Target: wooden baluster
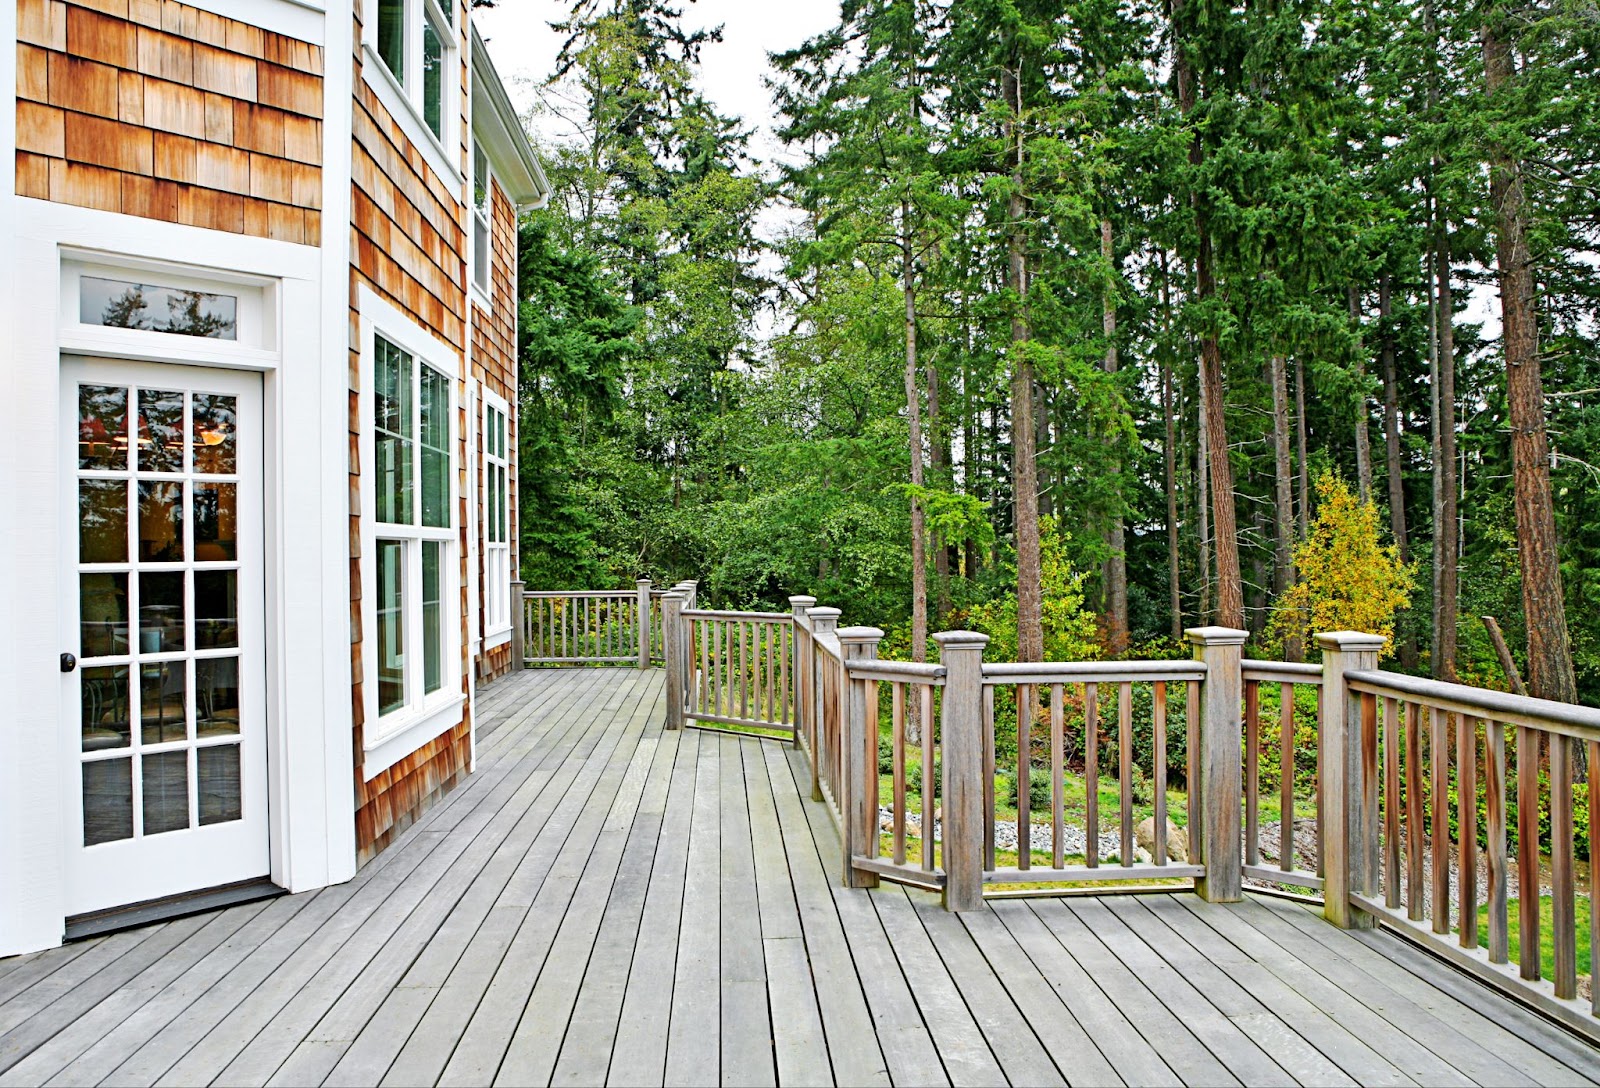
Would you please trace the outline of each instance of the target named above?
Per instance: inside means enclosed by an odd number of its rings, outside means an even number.
[[[763,642],[763,654],[765,661],[765,687],[762,703],[762,717],[764,721],[775,722],[780,721],[775,704],[775,670],[776,654],[774,644],[774,638],[779,629],[771,624],[763,624],[761,629]],[[876,692],[876,685],[871,689]]]
[[[1487,899],[1489,916],[1488,941],[1490,963],[1506,964],[1508,960],[1508,930],[1505,779],[1506,771],[1505,726],[1493,721],[1485,721],[1485,762]]]
[[[1052,854],[1052,864],[1056,869],[1064,868],[1064,749],[1065,745],[1064,726],[1063,685],[1054,683],[1050,688],[1050,750]]]
[[[1402,800],[1400,788],[1398,702],[1393,698],[1384,698],[1384,816],[1385,838],[1385,905],[1395,911],[1401,906],[1400,885],[1401,881],[1400,858],[1400,815]]]
[[[778,628],[780,659],[779,694],[781,709],[780,721],[786,725],[792,725],[790,709],[790,682],[794,635],[792,623],[785,623]]]
[[[893,856],[895,864],[904,865],[906,860],[906,742],[905,729],[906,723],[905,704],[906,684],[896,680],[892,685],[892,722],[893,828]]]
[[[1259,865],[1259,800],[1260,728],[1259,681],[1249,680],[1245,682],[1245,732],[1246,736],[1245,773],[1245,864]]]
[[[982,755],[983,776],[981,802],[983,811],[984,845],[983,867],[991,870],[996,867],[995,854],[995,804],[994,782],[996,769],[994,685],[982,685]]]
[[[1324,733],[1326,718],[1324,711],[1324,688],[1319,685],[1317,689],[1317,745],[1315,783],[1315,810],[1317,814],[1316,830],[1316,872],[1318,876],[1325,877],[1325,824],[1324,816],[1325,780]]]
[[[1550,840],[1552,901],[1553,981],[1556,998],[1569,999],[1576,997],[1576,956],[1573,793],[1573,754],[1568,737],[1552,733],[1549,737]]]
[[[932,717],[932,689],[930,685],[919,684],[921,718],[922,776],[922,788],[921,792],[922,814],[921,825],[922,869],[929,872],[934,871],[936,846],[934,809],[937,792],[938,765],[936,759],[935,724]]]
[[[1431,734],[1429,755],[1432,781],[1431,796],[1431,863],[1432,905],[1431,916],[1433,933],[1446,935],[1450,929],[1451,910],[1449,884],[1450,833],[1449,826],[1449,745],[1446,711],[1430,707]]]
[[[711,621],[701,620],[699,624],[699,649],[700,670],[699,689],[700,709],[702,713],[716,714],[715,708],[709,704],[710,690],[712,675],[709,639]]]
[[[1186,736],[1185,757],[1186,761],[1185,778],[1187,825],[1190,862],[1198,860],[1201,828],[1198,809],[1199,791],[1196,787],[1198,761],[1199,680],[1185,681],[1185,722]]]
[[[1477,808],[1476,804],[1477,720],[1470,715],[1458,715],[1458,724],[1456,768],[1457,774],[1458,879],[1459,910],[1458,921],[1460,947],[1474,949],[1478,946],[1477,876]]]
[[[1098,684],[1088,682],[1085,686],[1085,726],[1084,730],[1085,762],[1084,786],[1086,795],[1086,840],[1085,857],[1086,865],[1092,868],[1099,866],[1098,752],[1098,733],[1097,708]]]
[[[1294,741],[1295,728],[1294,717],[1295,687],[1290,683],[1281,683],[1280,688],[1280,711],[1279,715],[1280,737],[1279,759],[1280,763],[1280,819],[1279,866],[1282,871],[1292,871],[1295,867],[1295,851],[1294,834],[1295,822],[1294,803],[1295,775],[1296,771]]]
[[[1542,977],[1539,931],[1540,925],[1540,897],[1536,890],[1540,888],[1539,811],[1539,770],[1541,734],[1533,729],[1519,726],[1517,730],[1516,756],[1517,768],[1519,911],[1520,970],[1523,979],[1536,980]]]
[[[1133,744],[1131,683],[1122,682],[1118,689],[1119,727],[1120,835],[1119,853],[1122,866],[1131,867],[1134,863],[1134,855],[1137,848],[1134,838],[1133,799]]]
[[[1406,770],[1407,916],[1412,920],[1422,920],[1424,905],[1424,887],[1423,844],[1425,836],[1423,809],[1424,804],[1421,747],[1422,728],[1421,719],[1422,707],[1416,703],[1407,703],[1405,724]]]
[[[1153,844],[1154,863],[1160,867],[1168,863],[1167,815],[1167,739],[1166,735],[1167,715],[1167,686],[1165,681],[1156,681],[1153,686],[1153,727],[1152,744],[1154,811],[1153,818],[1154,829]]]
[[[1031,868],[1031,762],[1032,686],[1019,684],[1016,689],[1017,759],[1016,798],[1016,834],[1017,866],[1022,869]]]

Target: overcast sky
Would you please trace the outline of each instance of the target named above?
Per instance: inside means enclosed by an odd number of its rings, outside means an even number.
[[[700,86],[722,113],[743,118],[747,125],[758,129],[751,149],[759,159],[771,160],[779,151],[771,136],[772,112],[770,96],[763,83],[769,52],[787,50],[834,24],[840,11],[837,0],[703,0],[683,5],[688,27],[724,25],[724,42],[709,45],[703,50]],[[567,0],[500,0],[496,7],[475,10],[473,18],[516,105],[523,110],[533,101],[533,87],[551,74],[562,38],[546,25],[566,17],[571,10]]]

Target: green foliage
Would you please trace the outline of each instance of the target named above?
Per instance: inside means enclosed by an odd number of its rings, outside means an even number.
[[[1041,577],[1043,600],[1041,612],[1044,635],[1044,659],[1050,661],[1090,660],[1100,656],[1095,615],[1086,607],[1084,586],[1086,575],[1075,569],[1067,549],[1072,537],[1061,529],[1055,518],[1042,518],[1040,526]],[[972,608],[965,620],[974,629],[989,635],[991,640],[985,655],[992,660],[1017,660],[1017,596],[1014,590],[996,600]]]

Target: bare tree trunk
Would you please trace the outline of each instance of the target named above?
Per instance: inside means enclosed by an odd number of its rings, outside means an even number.
[[[1452,263],[1447,232],[1441,218],[1436,220],[1435,248],[1437,343],[1437,381],[1434,407],[1436,419],[1438,460],[1435,467],[1439,519],[1435,528],[1436,601],[1435,606],[1434,675],[1440,679],[1455,681],[1457,673],[1459,607],[1458,530],[1458,489],[1456,453],[1455,364],[1453,329]]]
[[[918,378],[915,276],[909,206],[904,200],[901,205],[902,281],[904,304],[904,329],[905,361],[904,380],[908,422],[911,484],[920,490],[924,485],[923,442]],[[925,520],[921,498],[914,494],[911,503],[912,566],[912,655],[914,661],[925,661],[928,631]]]
[[[935,486],[946,487],[952,484],[947,478],[951,457],[948,435],[941,411],[939,371],[936,361],[930,357],[925,366],[925,376],[930,467]],[[931,541],[934,549],[936,592],[935,614],[941,627],[950,607],[949,584],[951,568],[950,553],[943,540],[936,537]]]
[[[1370,419],[1365,384],[1366,379],[1364,338],[1361,333],[1361,313],[1359,293],[1354,285],[1347,287],[1347,302],[1350,319],[1357,331],[1356,370],[1357,395],[1354,430],[1357,466],[1358,491],[1361,502],[1370,502],[1372,498],[1373,474],[1370,438]]]
[[[1293,553],[1294,538],[1293,515],[1293,465],[1291,455],[1287,361],[1282,354],[1274,354],[1270,361],[1273,404],[1274,492],[1274,527],[1275,545],[1274,594],[1280,598],[1295,581]],[[1299,662],[1304,659],[1304,647],[1298,634],[1291,634],[1284,639],[1284,660]]]
[[[1127,651],[1129,640],[1127,568],[1126,562],[1125,525],[1122,507],[1120,458],[1113,453],[1109,466],[1113,481],[1113,501],[1116,505],[1108,533],[1108,555],[1105,566],[1107,652],[1114,657]],[[1109,278],[1116,265],[1112,224],[1109,217],[1102,217],[1100,224],[1102,260],[1106,263],[1108,280],[1102,294],[1102,329],[1107,342],[1102,366],[1107,374],[1116,374],[1119,368],[1119,357],[1116,341],[1117,323],[1115,294]],[[1110,441],[1117,440],[1114,433]]]
[[[1528,236],[1531,216],[1525,196],[1519,161],[1499,146],[1491,151],[1490,196],[1496,219],[1496,259],[1501,298],[1502,337],[1506,359],[1508,415],[1512,433],[1514,493],[1527,637],[1528,688],[1534,697],[1575,703],[1576,688],[1559,566],[1559,550],[1551,494],[1550,469],[1538,341],[1536,292]],[[1483,27],[1481,40],[1487,88],[1491,101],[1508,92],[1517,77],[1512,47],[1502,27],[1492,18]]]
[[[1164,355],[1159,367],[1164,424],[1163,464],[1166,505],[1166,523],[1168,556],[1169,606],[1171,621],[1171,637],[1175,642],[1182,639],[1183,633],[1178,505],[1176,473],[1177,441],[1172,367]],[[1161,253],[1163,322],[1164,331],[1170,334],[1171,303],[1165,252]]]
[[[1295,386],[1298,476],[1297,528],[1300,539],[1308,538],[1311,516],[1311,490],[1310,486],[1305,398],[1306,381],[1303,359],[1298,355],[1295,362],[1296,378]]]
[[[1043,659],[1042,596],[1034,410],[1034,373],[1027,349],[1031,334],[1027,321],[1026,204],[1023,196],[1020,61],[1019,50],[1013,44],[1013,68],[1007,68],[1002,75],[1002,88],[1009,107],[1006,128],[1012,174],[1007,209],[1008,286],[1014,295],[1011,322],[1011,430],[1013,449],[1014,534],[1017,557],[1018,656],[1020,661],[1038,661]]]
[[[1196,436],[1196,476],[1195,499],[1198,510],[1198,526],[1199,530],[1198,559],[1201,575],[1201,589],[1199,613],[1203,619],[1211,616],[1213,583],[1211,553],[1210,494],[1209,471],[1209,449],[1207,419],[1207,390],[1204,382],[1200,380],[1200,368],[1197,362],[1197,379],[1198,401]]]
[[[1379,288],[1380,354],[1384,392],[1384,424],[1386,479],[1391,528],[1402,563],[1410,563],[1410,553],[1406,515],[1401,440],[1401,425],[1394,335],[1391,323],[1392,311],[1392,278],[1386,273],[1381,279]],[[1402,668],[1415,669],[1418,659],[1416,637],[1409,635],[1399,642],[1399,655]]]

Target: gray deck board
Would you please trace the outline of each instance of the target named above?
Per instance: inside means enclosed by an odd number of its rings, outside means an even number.
[[[805,757],[778,742],[696,731],[663,732],[662,674],[627,668],[525,671],[481,689],[476,770],[346,884],[119,933],[0,963],[0,1084],[756,1084],[1255,1083],[1346,1084],[1592,1083],[1600,1078],[1600,1052],[1392,936],[1338,932],[1301,907],[1259,898],[1226,907],[1187,894],[998,902],[975,915],[948,915],[931,894],[891,885],[865,891],[841,886],[838,832],[825,806],[811,802]]]

